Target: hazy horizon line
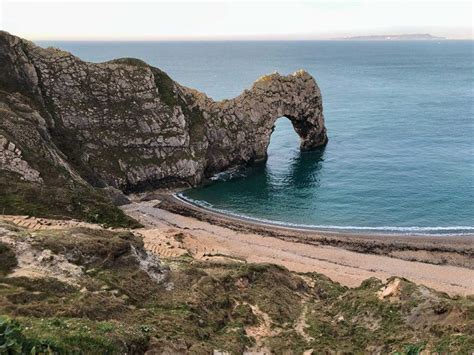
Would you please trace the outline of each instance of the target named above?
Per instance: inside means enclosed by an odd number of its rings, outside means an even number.
[[[162,36],[164,37],[155,36],[105,37],[80,37],[72,36],[68,37],[52,36],[31,36],[17,35],[10,32],[13,35],[21,37],[33,41],[81,41],[102,42],[106,41],[111,42],[150,42],[148,41],[179,42],[216,41],[315,41],[319,40],[323,41],[338,40],[344,41],[353,39],[355,37],[394,36],[417,35],[427,34],[442,38],[424,39],[413,39],[410,41],[463,40],[474,40],[474,35],[470,37],[466,36],[444,36],[427,32],[409,33],[391,33],[369,34],[338,35],[330,36],[300,35],[289,34],[287,35],[266,35],[244,36]],[[404,39],[394,39],[392,41],[401,41]],[[391,41],[386,39],[379,39],[382,41]]]

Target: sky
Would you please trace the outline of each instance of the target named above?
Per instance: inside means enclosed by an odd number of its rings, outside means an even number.
[[[195,0],[156,1],[146,0],[131,1],[91,0],[74,1],[14,0],[0,0],[0,29],[31,40],[189,40],[288,39],[328,39],[349,36],[387,34],[429,33],[433,35],[457,39],[473,38],[473,1],[430,1],[418,0],[392,1],[376,0],[318,1],[214,0],[209,1]]]

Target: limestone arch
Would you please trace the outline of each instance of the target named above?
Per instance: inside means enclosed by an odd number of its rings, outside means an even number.
[[[209,176],[220,171],[267,159],[267,150],[275,122],[279,117],[285,117],[289,119],[300,139],[300,150],[310,150],[324,146],[327,142],[323,111],[321,92],[313,77],[305,71],[298,71],[292,74],[285,76],[276,73],[259,78],[252,87],[233,99],[216,102],[204,96],[192,93],[197,104],[205,114],[207,127],[206,132],[207,141],[205,167],[205,174]]]

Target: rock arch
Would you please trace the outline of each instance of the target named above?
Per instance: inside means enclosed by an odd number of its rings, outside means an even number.
[[[234,99],[215,102],[207,98],[199,100],[199,108],[211,119],[207,120],[208,143],[207,154],[207,174],[211,174],[236,165],[256,161],[265,160],[267,156],[267,150],[276,120],[281,117],[288,117],[300,139],[300,149],[309,150],[324,146],[327,142],[326,127],[325,129],[321,92],[313,77],[305,71],[301,70],[287,76],[283,76],[277,73],[260,77],[251,88]]]
[[[0,31],[0,63],[6,70],[0,70],[0,105],[3,111],[0,123],[0,135],[8,138],[23,154],[22,159],[34,169],[45,184],[53,184],[58,181],[73,181],[98,187],[112,186],[127,192],[157,187],[182,185],[195,186],[201,184],[204,178],[227,169],[266,159],[268,146],[275,121],[283,115],[289,118],[301,140],[301,149],[308,150],[325,145],[327,141],[320,90],[315,81],[307,72],[301,71],[285,76],[276,73],[262,77],[235,99],[215,102],[204,94],[176,83],[166,73],[139,60],[126,58],[100,63],[88,63],[67,52],[52,48],[43,49],[30,42]],[[0,171],[15,171],[9,158],[7,164],[0,164]]]

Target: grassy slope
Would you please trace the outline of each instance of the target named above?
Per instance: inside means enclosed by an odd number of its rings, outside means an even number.
[[[0,308],[3,315],[0,328],[10,327],[13,343],[25,350],[49,348],[61,352],[74,350],[85,353],[142,353],[148,348],[172,352],[210,353],[214,348],[239,353],[258,342],[281,354],[285,349],[298,354],[310,348],[317,352],[332,350],[359,352],[373,351],[415,353],[424,348],[440,352],[469,353],[474,347],[474,303],[472,299],[450,297],[403,280],[400,297],[389,300],[378,300],[377,291],[383,286],[379,280],[368,280],[357,289],[348,289],[317,273],[300,275],[272,265],[238,264],[219,264],[194,261],[189,257],[165,260],[171,268],[164,281],[157,283],[141,270],[130,252],[132,244],[136,250],[142,250],[141,239],[130,234],[99,230],[74,229],[66,231],[34,232],[32,245],[40,250],[49,249],[84,267],[84,274],[75,286],[50,278],[32,280],[22,277],[1,277],[0,282]],[[15,258],[4,243],[0,250],[1,271],[5,276],[15,266]],[[268,335],[260,340],[246,335],[248,327],[265,327],[265,313],[272,323],[266,330]],[[22,240],[31,234],[23,230],[9,232]],[[302,318],[306,324],[304,335],[296,329]],[[3,228],[14,230],[12,226],[3,224]],[[0,349],[3,340],[0,330]]]
[[[60,219],[65,219],[72,218],[105,225],[111,227],[128,227],[133,228],[141,226],[138,222],[124,214],[120,209],[113,205],[111,201],[101,192],[91,187],[81,186],[77,186],[73,188],[66,186],[50,186],[26,182],[10,179],[7,174],[2,172],[0,176],[0,214],[27,215]]]

